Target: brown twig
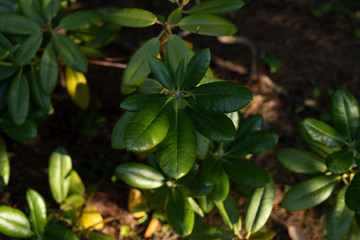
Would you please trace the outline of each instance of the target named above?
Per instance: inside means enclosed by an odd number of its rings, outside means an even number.
[[[88,63],[90,63],[91,64],[104,66],[108,67],[112,67],[124,69],[126,68],[127,64],[113,62],[98,60],[90,60],[89,58]]]

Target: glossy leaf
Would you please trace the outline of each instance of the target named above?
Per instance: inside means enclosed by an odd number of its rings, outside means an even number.
[[[51,192],[54,199],[57,203],[63,202],[66,198],[68,194],[70,185],[70,172],[72,169],[72,161],[70,157],[65,149],[61,147],[59,147],[51,154],[49,162],[49,183]]]
[[[280,150],[277,154],[277,157],[281,164],[285,165],[284,166],[292,171],[299,173],[310,174],[315,174],[324,173],[327,169],[326,165],[323,159],[322,159],[315,155],[305,151],[296,149],[286,148],[288,149],[284,149]]]
[[[154,14],[146,10],[133,8],[124,8],[113,12],[112,13],[108,15],[108,21],[112,23],[127,27],[145,27],[153,25],[156,22],[157,18]]]
[[[168,175],[176,179],[178,179],[186,175],[190,170],[195,162],[197,151],[196,145],[197,141],[196,130],[194,125],[191,120],[183,110],[179,110],[179,111],[175,113],[175,118],[170,127],[168,133],[165,138],[157,147],[157,157],[160,168]]]
[[[42,236],[44,232],[45,227],[47,223],[47,213],[46,204],[44,199],[37,191],[30,189],[26,191],[26,199],[30,210],[29,219],[31,223],[33,231],[34,231],[37,236]]]
[[[193,240],[232,240],[233,238],[233,233],[232,233],[221,227],[214,225],[206,224],[200,223],[202,224],[196,224],[194,228],[192,234],[186,239]]]
[[[330,197],[331,193],[334,191],[340,179],[336,176],[326,176],[324,175],[307,180],[296,185],[289,190],[286,194],[282,201],[281,206],[286,209],[292,211],[299,211],[307,209],[315,206],[323,202]]]
[[[84,205],[85,201],[85,199],[82,195],[78,194],[72,194],[64,200],[64,202],[60,205],[60,209],[64,211],[69,211],[73,209],[76,209]]]
[[[146,42],[139,48],[137,50],[131,58],[126,67],[122,76],[121,88],[122,94],[129,94],[135,91],[144,81],[150,73],[149,60],[151,56],[156,57],[160,50],[160,41],[156,38],[152,38]]]
[[[187,236],[191,233],[194,226],[195,218],[194,212],[192,211],[187,199],[180,190],[173,188],[170,193],[168,197],[168,201],[166,207],[166,214],[170,225],[175,232],[183,236]]]
[[[61,2],[61,0],[42,0],[42,5],[43,13],[46,18],[46,19],[50,20],[50,19],[55,17],[57,14],[59,10]]]
[[[201,196],[198,198],[200,207],[201,207],[204,213],[210,213],[214,206],[214,203],[211,197],[212,196],[206,195],[205,196]]]
[[[70,178],[69,195],[74,194],[81,194],[79,195],[85,194],[85,187],[80,177],[76,171],[74,170],[72,170],[69,177],[71,177]]]
[[[180,20],[179,25],[182,30],[188,31],[194,33],[198,33],[203,35],[216,36],[224,36],[236,34],[237,30],[236,26],[223,18],[212,15],[190,15]]]
[[[328,172],[329,171],[333,173],[344,173],[348,171],[351,166],[353,162],[353,153],[348,149],[344,149],[333,153],[328,156],[326,160],[326,164],[328,168]]]
[[[197,159],[205,159],[209,149],[210,144],[210,140],[205,137],[202,135],[198,133],[197,134]]]
[[[119,165],[116,169],[116,173],[117,177],[121,179],[126,183],[134,187],[144,189],[153,189],[161,187],[165,182],[165,180],[161,173],[153,168],[143,164],[133,163],[127,163]]]
[[[263,119],[261,114],[257,114],[255,115],[251,115],[244,119],[241,119],[240,122],[236,135],[236,139],[240,139],[250,135],[256,132],[261,130],[263,123]]]
[[[38,70],[33,69],[29,80],[31,93],[32,98],[37,105],[39,107],[43,110],[48,112],[51,106],[51,99],[49,95],[44,94],[40,86],[40,74]]]
[[[65,226],[60,224],[54,223],[53,224],[49,224],[46,226],[44,235],[43,239],[46,240],[79,240],[78,237]]]
[[[186,74],[184,80],[183,78],[183,82],[180,83],[180,88],[183,89],[191,89],[197,86],[198,84],[204,76],[209,67],[210,61],[210,51],[209,49],[205,49],[196,53],[190,60],[187,66]]]
[[[57,53],[61,58],[67,66],[68,66],[75,71],[84,73],[87,72],[88,67],[88,63],[84,54],[76,44],[66,36],[65,36],[61,34],[56,34],[52,36],[52,38],[55,49]]]
[[[329,239],[334,240],[340,240],[344,239],[345,236],[348,231],[349,230],[354,217],[354,212],[348,209],[345,204],[345,193],[347,188],[345,185],[338,194],[336,198],[335,203],[332,208],[329,214],[327,225],[327,231]]]
[[[49,43],[45,48],[41,58],[40,65],[40,86],[42,90],[45,94],[50,95],[54,90],[56,86],[58,77],[59,66],[56,53],[52,43]]]
[[[226,116],[222,114],[217,114],[205,113],[200,111],[196,109],[187,107],[185,110],[193,121],[195,125],[198,132],[204,136],[214,141],[230,141],[234,139],[235,135],[235,128],[231,120]]]
[[[245,216],[245,228],[247,232],[255,233],[259,231],[265,224],[270,216],[273,207],[273,203],[275,198],[275,185],[273,180],[271,179],[269,183],[267,183],[264,187],[258,188],[255,190],[249,200]]]
[[[168,41],[166,45],[165,52],[165,58],[166,62],[173,74],[175,74],[178,67],[180,63],[183,59],[186,59],[187,64],[190,59],[192,55],[192,54],[190,50],[185,43],[179,36],[174,34],[174,35],[168,37]]]
[[[163,88],[161,84],[157,81],[153,79],[149,78],[146,78],[139,88],[137,90],[138,93],[149,93],[160,92]]]
[[[11,120],[0,121],[0,123],[1,127],[6,134],[13,140],[19,142],[23,142],[29,140],[33,138],[37,135],[37,125],[34,120],[28,119],[22,124],[23,125],[17,126],[12,122],[8,122]]]
[[[222,162],[216,159],[211,159],[210,161],[204,162],[203,166],[202,164],[200,175],[202,180],[205,184],[212,185],[219,181],[220,178],[223,172]]]
[[[360,193],[359,195],[360,189],[360,173],[357,173],[351,182],[347,190],[346,191],[345,198],[346,206],[353,211],[359,212],[360,210]]]
[[[14,67],[0,66],[0,81],[4,80],[11,76],[16,72],[18,71],[18,67]]]
[[[87,79],[83,73],[74,71],[70,67],[66,67],[65,73],[65,77],[66,87],[69,94],[74,103],[80,108],[84,110],[85,110],[89,107],[91,99],[90,98],[90,91],[89,87],[87,83]]]
[[[187,67],[186,58],[185,58],[181,60],[176,70],[175,77],[176,86],[181,86],[185,81],[186,77]]]
[[[25,35],[30,34],[34,32],[40,32],[41,28],[41,26],[35,21],[25,16],[17,14],[0,14],[0,32],[2,33],[17,34],[23,34]]]
[[[311,118],[306,118],[301,124],[305,132],[310,139],[316,142],[329,147],[339,147],[345,144],[345,141],[342,135],[336,130],[327,124],[321,121]]]
[[[17,209],[7,206],[2,205],[1,207],[0,205],[0,232],[10,237],[19,238],[28,238],[30,237],[34,234],[31,230],[30,222],[28,220],[25,214],[21,211]]]
[[[61,20],[59,24],[59,27],[70,31],[77,30],[85,28],[88,28],[95,25],[95,26],[99,25],[102,21],[103,19],[102,15],[98,12],[91,10],[80,10],[82,11],[73,12],[67,15],[63,18]]]
[[[214,187],[212,192],[212,196],[215,201],[219,201],[221,202],[225,200],[228,195],[230,191],[230,183],[229,178],[225,171],[222,171],[222,173],[220,177],[216,183],[215,182]]]
[[[29,62],[35,55],[37,51],[41,45],[43,38],[41,33],[40,32],[36,32],[32,34],[29,37],[21,46],[17,51],[14,63],[15,66],[24,66],[24,65],[29,63]]]
[[[238,208],[237,204],[231,194],[229,193],[226,199],[222,202],[214,201],[215,204],[224,223],[232,230],[234,234],[237,234],[241,229],[241,220],[240,216],[238,212]]]
[[[193,197],[198,197],[207,195],[212,192],[213,186],[205,184],[199,176],[197,175],[191,182],[184,184],[185,188],[185,192],[188,192],[189,190],[190,194],[189,195]]]
[[[10,174],[10,167],[9,160],[7,152],[5,143],[1,137],[0,138],[0,188],[3,188],[8,185]]]
[[[169,15],[167,19],[168,24],[176,24],[181,20],[182,16],[182,10],[178,8],[174,10],[173,10]]]
[[[190,209],[203,218],[204,217],[204,213],[201,208],[195,200],[191,197],[187,197],[187,200],[189,204],[190,208]]]
[[[112,148],[120,150],[121,149],[125,149],[126,147],[124,136],[124,133],[127,126],[132,119],[135,115],[137,113],[131,112],[125,112],[116,123],[113,129],[111,139],[111,144]]]
[[[220,1],[216,0],[207,0],[195,5],[188,10],[189,14],[221,14],[233,12],[237,11],[239,9],[245,5],[244,1],[242,0],[224,0]]]
[[[42,26],[44,24],[44,20],[42,14],[42,9],[39,0],[19,0],[19,6],[24,15],[34,20],[39,24]]]
[[[351,93],[343,89],[339,89],[332,95],[330,105],[330,110],[333,124],[338,131],[343,134],[344,137],[348,140],[353,140],[359,128],[360,124],[360,110],[359,105],[357,101]]]
[[[175,89],[175,80],[171,72],[164,62],[157,58],[153,57],[152,56],[149,60],[149,64],[151,71],[155,77],[165,88],[170,89],[170,90]]]
[[[8,110],[10,117],[14,124],[18,126],[22,125],[25,121],[27,117],[29,109],[30,95],[29,85],[26,77],[19,72],[12,81],[9,87],[8,92],[8,97],[7,102]]]
[[[149,104],[153,104],[155,101],[160,103],[160,102],[164,103],[167,99],[168,97],[164,95],[160,94],[133,94],[128,97],[121,102],[120,107],[128,111],[137,112],[144,108],[145,106]]]
[[[256,164],[244,159],[240,159],[232,158],[234,159],[224,160],[223,165],[226,172],[232,180],[238,184],[243,185],[254,188],[263,186],[271,180],[267,172],[261,167]]]
[[[135,115],[126,128],[124,133],[125,141],[128,150],[132,151],[141,152],[149,150],[161,142],[165,137],[169,129],[170,123],[170,112],[169,114],[171,108],[170,104],[163,104],[155,103],[149,105],[145,107]]]

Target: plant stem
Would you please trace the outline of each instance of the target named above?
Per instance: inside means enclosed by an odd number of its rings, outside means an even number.
[[[124,69],[126,68],[127,64],[111,62],[107,61],[97,60],[88,60],[88,63],[96,65],[99,65],[109,67],[113,67],[117,68]]]

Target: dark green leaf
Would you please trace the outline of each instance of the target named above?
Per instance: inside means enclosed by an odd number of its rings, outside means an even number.
[[[352,180],[347,190],[346,191],[345,198],[346,206],[350,209],[354,211],[359,212],[360,210],[360,193],[359,195],[360,189],[360,173],[358,172]]]
[[[321,121],[311,118],[306,118],[301,124],[305,132],[310,139],[316,142],[329,147],[339,147],[345,144],[345,140],[341,134],[336,130],[327,124]]]
[[[42,26],[44,24],[44,20],[42,14],[42,9],[39,0],[19,0],[19,6],[24,15],[32,19]]]
[[[49,183],[51,192],[54,199],[59,204],[65,200],[68,194],[70,185],[70,173],[72,169],[72,161],[70,157],[65,149],[61,147],[59,147],[51,154],[49,162]]]
[[[261,130],[263,123],[263,119],[261,114],[255,114],[257,115],[252,115],[244,119],[241,119],[239,125],[236,135],[236,140],[243,138],[252,134],[256,132]]]
[[[29,85],[27,80],[25,76],[20,72],[19,72],[17,76],[13,79],[9,87],[8,93],[8,97],[7,102],[9,115],[14,124],[18,126],[22,125],[25,121],[27,117],[29,109],[30,95]]]
[[[29,63],[29,62],[35,55],[37,51],[41,45],[43,38],[41,33],[40,32],[36,32],[32,34],[29,37],[21,46],[17,51],[14,63],[15,66],[22,66]]]
[[[100,32],[95,39],[88,43],[91,46],[96,48],[100,48],[105,46],[114,41],[118,36],[121,29],[121,26],[109,23],[105,23],[100,29]]]
[[[63,225],[61,225],[57,223],[52,223],[54,224],[48,224],[46,227],[43,239],[46,240],[79,240],[77,236]]]
[[[228,21],[220,17],[212,15],[190,15],[180,20],[179,24],[181,29],[194,33],[198,33],[203,35],[216,36],[223,36],[232,35],[236,33],[237,29],[235,25]]]
[[[44,199],[37,191],[30,189],[26,191],[26,198],[30,211],[29,217],[32,227],[33,230],[37,236],[42,236],[47,222],[47,213],[46,204]]]
[[[214,187],[210,185],[206,185],[198,175],[192,180],[192,181],[184,185],[185,187],[185,191],[189,191],[190,193],[189,195],[193,197],[196,197],[208,195],[212,190],[213,188]]]
[[[203,166],[202,166],[200,175],[202,180],[205,184],[212,185],[219,181],[220,178],[223,173],[222,162],[216,159],[211,159],[210,161],[204,162]]]
[[[189,61],[192,55],[191,51],[189,49],[182,39],[177,35],[173,35],[168,37],[168,41],[166,45],[165,52],[165,58],[166,62],[173,74],[175,74],[178,67],[180,63],[183,59],[186,59],[186,63]]]
[[[46,18],[46,19],[50,20],[50,19],[55,17],[57,14],[59,10],[62,0],[42,0],[42,5],[43,13]]]
[[[81,195],[85,193],[85,187],[80,177],[76,171],[74,170],[72,170],[69,177],[70,177],[70,184],[69,191],[68,195],[75,194],[81,194]]]
[[[198,197],[200,207],[201,207],[204,213],[208,213],[213,209],[214,205],[214,203],[212,199],[209,195],[204,195],[206,196],[202,196]]]
[[[182,16],[182,10],[180,8],[176,8],[178,9],[173,10],[169,15],[167,20],[168,24],[176,24],[181,20]]]
[[[216,183],[215,182],[214,187],[212,192],[212,196],[215,201],[219,201],[221,202],[225,200],[229,193],[230,189],[230,183],[229,178],[225,171],[222,171],[222,173],[220,177]]]
[[[176,86],[178,87],[182,85],[185,82],[187,69],[186,58],[185,58],[181,60],[176,70],[175,78]]]
[[[60,20],[59,27],[70,31],[77,30],[85,28],[88,28],[95,25],[96,26],[100,24],[102,22],[103,18],[101,14],[95,11],[91,10],[83,10],[75,12],[69,14]]]
[[[48,112],[51,106],[51,99],[49,95],[44,94],[40,86],[40,74],[38,70],[33,69],[31,73],[30,80],[29,78],[31,94],[32,98],[34,101],[41,109]]]
[[[158,145],[157,150],[157,157],[159,165],[164,172],[168,175],[176,179],[178,179],[186,175],[190,170],[195,162],[197,151],[196,145],[197,141],[196,137],[196,130],[194,124],[184,111],[185,110],[178,110],[174,115],[174,120],[170,126],[168,133],[163,141]]]
[[[9,160],[7,152],[5,143],[1,137],[0,138],[0,188],[3,188],[8,185],[10,174],[10,167]]]
[[[240,216],[238,212],[238,208],[237,204],[231,194],[229,193],[226,199],[222,202],[214,201],[215,204],[224,223],[232,230],[234,234],[237,234],[241,229],[241,220]]]
[[[164,95],[160,94],[133,94],[125,99],[121,102],[120,107],[128,111],[137,112],[144,108],[146,106],[150,104],[153,104],[154,102],[165,103],[168,97]]]
[[[138,93],[145,93],[149,94],[150,93],[159,92],[163,89],[162,85],[159,82],[155,80],[150,78],[146,78],[139,88],[137,90]]]
[[[277,155],[278,160],[286,167],[292,171],[300,173],[309,174],[315,174],[324,173],[327,169],[326,165],[323,159],[322,159],[315,155],[305,151],[296,149],[286,148],[288,149],[283,149],[278,152]]]
[[[120,150],[121,149],[125,149],[126,147],[124,136],[124,132],[127,126],[132,119],[135,115],[137,113],[129,112],[125,112],[121,117],[116,123],[113,129],[112,133],[111,142],[112,148]]]
[[[220,1],[216,0],[208,0],[204,1],[199,4],[194,5],[193,7],[188,10],[189,14],[221,14],[228,13],[236,11],[245,5],[244,1],[242,0],[224,0]]]
[[[186,239],[193,240],[232,240],[233,238],[233,234],[225,229],[215,225],[205,224],[196,224],[194,228],[192,234]]]
[[[84,54],[76,44],[71,40],[67,37],[61,34],[55,34],[52,38],[55,49],[57,53],[61,58],[67,66],[68,66],[75,71],[82,72],[84,73],[87,72],[88,66],[87,60]]]
[[[232,158],[234,159],[225,160],[223,165],[225,170],[231,179],[238,184],[247,186],[255,188],[258,187],[262,187],[271,180],[267,172],[261,167],[256,164],[244,159],[238,159]]]
[[[356,223],[354,220],[352,224],[351,223],[351,228],[349,230],[347,236],[347,240],[358,240],[358,238],[360,235],[360,228]]]
[[[121,179],[126,183],[134,187],[145,189],[153,189],[161,187],[164,183],[165,180],[161,173],[153,168],[143,164],[133,163],[127,163],[119,165],[116,169],[116,173],[117,177]]]
[[[197,134],[197,159],[205,159],[209,149],[210,144],[210,140],[205,137],[202,135],[198,133]]]
[[[170,115],[171,104],[164,104],[154,103],[148,105],[145,107],[135,115],[126,128],[124,133],[126,146],[131,151],[141,152],[149,150],[161,142],[165,137],[169,129],[170,123]]]
[[[271,179],[269,183],[267,183],[264,187],[258,188],[255,190],[249,200],[245,216],[245,228],[247,232],[255,233],[259,231],[263,227],[270,216],[273,207],[273,203],[275,198],[275,185],[273,180]]]
[[[170,89],[170,90],[175,89],[175,81],[173,76],[171,72],[168,68],[164,62],[159,59],[155,57],[150,57],[149,62],[149,64],[151,71],[155,77],[165,88]]]
[[[37,135],[37,125],[34,120],[28,119],[22,124],[23,125],[17,126],[11,122],[10,123],[10,119],[8,120],[4,120],[0,121],[0,125],[3,130],[11,139],[15,141],[22,142],[29,140],[33,138]]]
[[[152,38],[146,42],[139,48],[137,50],[131,58],[127,65],[127,66],[122,76],[121,88],[122,94],[129,94],[133,92],[142,84],[149,74],[150,72],[149,60],[151,56],[156,57],[160,50],[160,40],[156,38]]]
[[[5,79],[6,79],[11,76],[16,72],[18,71],[18,67],[14,67],[0,66],[0,81],[4,80]]]
[[[7,104],[8,92],[8,88],[11,82],[11,79],[8,79],[0,83],[0,111],[1,111],[5,108]],[[0,118],[0,122],[1,124],[1,120]]]
[[[168,201],[166,207],[166,212],[169,223],[173,230],[177,233],[183,236],[187,236],[191,233],[194,226],[195,218],[194,212],[191,209],[190,205],[185,197],[180,190],[173,188],[168,197]]]
[[[352,94],[347,91],[343,89],[339,89],[332,95],[330,105],[330,110],[333,123],[335,127],[346,139],[350,141],[354,139],[356,133],[359,128],[360,122],[360,116],[359,105],[357,101]]]
[[[157,20],[157,16],[152,13],[148,11],[142,9],[130,8],[124,8],[113,12],[108,15],[108,21],[112,23],[127,27],[145,27],[153,25]]]
[[[30,224],[25,214],[21,211],[17,209],[7,206],[2,205],[1,207],[0,205],[0,232],[10,237],[19,238],[27,238],[31,237],[33,234],[31,230]]]
[[[91,240],[116,240],[116,239],[110,236],[94,232],[89,231],[88,234],[88,235],[90,239]]]
[[[50,95],[54,90],[56,86],[58,77],[58,72],[59,70],[57,56],[54,48],[52,43],[49,43],[46,47],[42,55],[40,63],[40,86],[42,90],[45,94]]]
[[[217,114],[205,113],[193,108],[187,107],[185,110],[193,121],[195,125],[198,132],[208,138],[214,141],[230,141],[234,139],[235,135],[235,128],[231,120],[226,116],[222,114]]]
[[[348,186],[344,186],[338,194],[336,198],[335,203],[332,208],[329,215],[327,225],[327,230],[329,239],[334,240],[341,240],[343,239],[350,228],[354,216],[354,212],[348,209],[345,204],[345,194],[347,187]]]
[[[331,194],[334,190],[338,184],[340,179],[336,176],[325,176],[325,175],[310,179],[296,185],[289,190],[286,194],[281,204],[282,207],[288,210],[293,211],[299,211],[307,209],[315,206],[323,202],[328,199]]]
[[[2,34],[0,32],[0,50],[1,48],[4,49],[10,49],[12,46],[11,42]]]
[[[5,59],[9,56],[10,52],[10,51],[2,49],[0,49],[0,61],[4,60]]]
[[[333,173],[344,173],[348,171],[351,166],[353,162],[352,157],[353,157],[353,153],[348,149],[344,149],[330,154],[327,158],[326,160],[326,164],[328,168],[328,172],[329,171]]]
[[[17,34],[26,34],[24,35],[30,34],[34,32],[38,32],[41,30],[41,26],[38,23],[31,19],[25,16],[16,14],[0,14],[0,32],[2,33]]]

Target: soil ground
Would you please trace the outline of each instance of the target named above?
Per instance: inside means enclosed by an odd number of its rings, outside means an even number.
[[[354,36],[355,28],[359,28],[359,21],[360,5],[358,1],[344,1],[342,6],[347,7],[348,11],[321,12],[319,17],[316,11],[329,1],[292,0],[294,1],[268,0],[258,1],[252,0],[237,12],[225,16],[238,27],[238,36],[246,37],[256,48],[258,79],[251,81],[251,52],[246,45],[228,45],[220,43],[216,38],[200,36],[192,34],[185,38],[194,44],[196,50],[210,47],[212,55],[212,67],[216,77],[238,82],[250,88],[254,96],[254,101],[246,108],[245,115],[260,113],[264,116],[264,128],[276,132],[279,136],[279,143],[275,149],[267,153],[256,156],[253,160],[268,170],[275,180],[276,186],[276,198],[273,212],[264,230],[276,232],[276,239],[284,240],[291,239],[288,232],[290,226],[294,227],[306,235],[308,239],[326,239],[326,213],[331,206],[331,200],[311,210],[298,212],[288,212],[279,206],[285,191],[292,185],[304,180],[306,176],[292,173],[280,165],[276,159],[276,151],[286,147],[306,148],[298,133],[298,124],[307,117],[313,117],[328,121],[328,103],[330,94],[337,89],[346,88],[360,100],[360,40]],[[118,239],[125,239],[120,236],[120,226],[129,225],[131,230],[141,235],[146,228],[138,225],[127,209],[128,186],[120,182],[111,183],[114,168],[119,164],[126,161],[143,161],[138,157],[128,152],[112,150],[110,143],[111,132],[115,122],[122,113],[119,104],[124,97],[120,92],[121,75],[124,70],[91,65],[87,77],[91,91],[92,103],[90,109],[83,112],[76,108],[69,98],[64,87],[60,83],[52,98],[55,112],[39,126],[38,136],[33,140],[23,143],[14,143],[6,139],[11,162],[10,185],[0,191],[0,203],[25,210],[26,206],[25,193],[28,188],[37,189],[46,199],[50,208],[56,209],[58,205],[52,200],[49,190],[46,171],[50,154],[59,146],[65,147],[73,159],[74,167],[83,179],[86,185],[94,189],[89,198],[98,208],[104,218],[113,217],[119,219],[108,224],[102,232],[111,235]],[[123,29],[118,39],[103,50],[108,56],[124,58],[124,64],[137,47],[148,38],[156,36],[159,31],[158,26],[144,29]],[[85,1],[81,7],[89,8],[111,4],[120,7],[129,6],[143,8],[167,15],[171,6],[166,0],[138,1]],[[269,69],[260,58],[264,55],[273,56],[282,61],[282,66],[277,73],[270,73]],[[217,212],[213,210],[206,219],[209,223],[222,224]],[[160,234],[153,239],[174,239],[178,237],[169,233],[165,236]],[[242,213],[245,211],[246,202],[240,198],[238,202]]]

